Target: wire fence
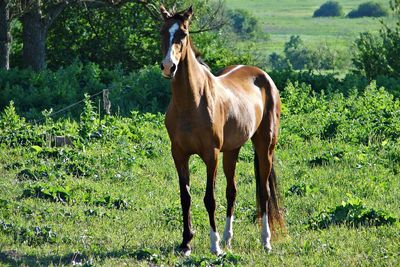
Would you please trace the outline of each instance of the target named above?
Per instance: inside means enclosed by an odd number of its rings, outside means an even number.
[[[103,106],[106,114],[110,114],[111,104],[110,100],[109,99],[109,91],[108,89],[104,89],[94,94],[89,96],[89,99],[91,99],[101,94],[103,95]],[[49,114],[49,117],[54,117],[52,116],[58,115],[64,113],[69,110],[82,103],[85,102],[86,98],[83,99],[67,106],[61,109],[56,111]],[[44,116],[44,117],[36,121],[38,124],[46,119],[46,116]],[[52,110],[52,109],[53,108],[49,109]]]

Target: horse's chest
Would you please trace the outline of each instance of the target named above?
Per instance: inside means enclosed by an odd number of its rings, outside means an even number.
[[[167,129],[172,143],[179,145],[180,147],[189,152],[196,153],[200,151],[202,147],[211,141],[212,133],[212,128],[210,120],[204,116],[196,115],[192,115],[189,113],[185,114],[169,114],[167,120]]]

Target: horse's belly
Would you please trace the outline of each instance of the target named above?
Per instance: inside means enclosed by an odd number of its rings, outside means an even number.
[[[224,128],[224,135],[223,142],[222,151],[227,151],[235,149],[242,146],[245,142],[251,138],[255,131],[257,126],[257,123],[254,117],[253,119],[250,116],[246,124],[240,123],[236,121],[230,121],[228,120]]]

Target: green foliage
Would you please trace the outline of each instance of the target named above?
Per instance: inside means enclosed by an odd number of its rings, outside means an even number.
[[[309,160],[309,164],[312,166],[318,166],[326,164],[330,162],[339,161],[343,158],[344,154],[344,151],[336,148],[335,150],[329,151],[324,151],[321,155],[317,155],[313,157],[313,158]]]
[[[287,58],[274,52],[275,53],[270,54],[268,58],[268,61],[270,65],[273,70],[285,70],[289,69],[290,71],[291,66],[292,66]]]
[[[325,95],[324,93],[318,94],[312,91],[309,86],[288,84],[283,93],[283,117],[289,116],[291,120],[286,123],[282,131],[282,134],[290,133],[306,140],[316,136],[325,139],[336,138],[347,142],[368,144],[376,138],[395,140],[399,138],[400,120],[399,112],[400,108],[400,100],[394,100],[393,96],[383,89],[378,89],[375,83],[371,83],[361,95],[354,91],[346,98],[341,94]],[[322,158],[317,161],[323,161]]]
[[[213,258],[202,256],[203,257],[197,256],[193,256],[189,257],[184,260],[183,264],[189,266],[236,266],[240,264],[241,262],[241,257],[230,252],[217,257],[211,257]]]
[[[287,191],[285,194],[285,196],[302,196],[302,197],[307,195],[316,190],[312,186],[304,184],[305,183],[299,183],[301,184],[296,184],[291,186]]]
[[[124,69],[137,70],[144,66],[154,64],[161,58],[158,40],[159,36],[158,31],[158,22],[151,18],[141,4],[137,3],[127,3],[118,8],[112,7],[106,7],[93,9],[78,5],[72,5],[62,13],[50,30],[48,39],[47,60],[49,67],[56,69],[62,66],[68,66],[77,59],[85,63],[94,62],[104,68],[114,68],[120,64]]]
[[[209,230],[208,215],[203,203],[206,169],[199,157],[192,157],[189,163],[191,175],[192,215],[195,234],[192,256],[183,258],[175,252],[180,240],[182,222],[176,171],[170,153],[170,142],[163,123],[164,117],[160,114],[132,112],[128,117],[109,115],[98,120],[101,138],[91,138],[82,145],[77,145],[79,138],[78,123],[70,119],[52,120],[42,124],[25,123],[29,136],[38,137],[46,131],[54,131],[61,135],[70,134],[75,145],[66,147],[51,147],[47,145],[18,144],[12,147],[0,142],[0,160],[3,184],[0,188],[0,219],[9,230],[3,231],[0,224],[1,262],[13,265],[57,265],[86,264],[111,266],[125,263],[129,265],[219,265],[223,266],[244,265],[265,261],[265,253],[259,241],[260,232],[257,226],[252,148],[250,142],[243,147],[237,165],[237,181],[238,193],[236,201],[233,246],[236,253],[218,257],[209,254]],[[284,209],[287,228],[291,238],[283,238],[273,244],[275,252],[268,255],[268,262],[274,265],[282,264],[282,258],[287,265],[329,265],[329,262],[338,263],[337,258],[343,259],[343,263],[351,265],[354,253],[371,253],[371,258],[360,260],[361,264],[397,264],[397,245],[393,242],[398,236],[397,218],[399,217],[398,196],[400,145],[395,127],[399,123],[397,100],[373,84],[364,90],[350,92],[345,96],[336,91],[316,92],[308,85],[290,84],[282,92],[282,109],[281,134],[275,156],[275,166],[281,189],[285,190]],[[312,218],[319,223],[318,211],[333,212],[335,220],[344,214],[349,215],[344,224],[355,225],[354,221],[361,221],[360,225],[386,225],[382,227],[329,227],[323,231],[313,231],[303,226]],[[220,233],[226,216],[225,179],[221,168],[218,172],[215,196],[217,200],[216,218]],[[343,192],[351,192],[375,207],[383,207],[393,215],[353,204],[341,212],[336,212],[336,206],[343,198]],[[47,239],[32,234],[37,226],[42,230]],[[366,143],[360,143],[358,137],[368,136],[373,133]],[[378,131],[381,121],[384,116],[385,131]],[[58,235],[51,239],[46,227]],[[378,239],[383,250],[374,250]],[[309,160],[317,159],[319,164],[311,166]],[[353,123],[354,118],[359,118],[359,123]],[[394,224],[384,222],[389,221],[396,219]],[[322,225],[330,224],[324,220]]]
[[[13,100],[10,103],[4,110],[0,115],[0,142],[8,145],[9,146],[14,146],[32,144],[41,144],[43,139],[38,136],[32,136],[31,125],[26,123],[25,119],[20,117],[16,112]]]
[[[109,84],[110,92],[110,98],[115,112],[118,107],[121,115],[129,115],[131,110],[139,110],[143,112],[150,112],[154,113],[159,112],[165,112],[170,99],[170,87],[169,82],[161,76],[159,65],[153,65],[144,68],[136,72],[120,77],[119,78],[117,73],[110,73],[109,79],[114,80]]]
[[[199,49],[204,60],[211,70],[216,71],[231,65],[236,65],[240,64],[249,65],[253,65],[254,59],[254,55],[250,52],[244,52],[239,49],[232,41],[231,37],[221,30],[220,32],[207,32],[199,34],[194,37],[194,43]]]
[[[364,226],[378,226],[397,223],[399,219],[382,210],[377,210],[370,208],[366,207],[360,199],[356,198],[350,198],[347,202],[343,201],[341,205],[322,211],[319,215],[314,218],[310,219],[309,224],[310,228],[315,229],[323,229],[333,225],[345,224],[346,225],[355,227]]]
[[[234,10],[229,10],[227,14],[230,20],[230,23],[234,32],[242,38],[246,39],[255,37],[256,34],[260,31],[259,24],[258,20],[249,12],[243,9],[236,9]]]
[[[343,16],[344,13],[343,12],[342,6],[336,1],[328,1],[323,4],[314,12],[313,17],[332,17]]]
[[[38,226],[30,227],[24,227],[18,226],[13,223],[8,223],[0,220],[0,231],[12,235],[15,241],[21,243],[25,243],[30,246],[38,246],[46,243],[53,244],[59,241],[58,235],[53,231],[51,227],[46,226],[42,227]]]
[[[285,59],[275,54],[271,54],[269,58],[269,62],[272,68],[277,69],[286,69],[291,67],[296,70],[307,69],[323,70],[324,69],[334,69],[338,63],[337,64],[338,57],[337,52],[333,50],[326,45],[321,45],[315,49],[311,49],[306,47],[300,36],[296,35],[297,36],[291,36],[289,41],[285,45],[284,49]]]
[[[79,133],[80,137],[86,140],[92,137],[97,137],[98,135],[96,131],[99,125],[99,117],[97,113],[95,111],[92,105],[89,94],[85,94],[84,104],[85,104],[83,111],[80,116]]]
[[[388,15],[388,11],[379,3],[374,2],[370,1],[371,2],[366,2],[359,5],[358,8],[353,10],[348,13],[347,17],[351,18],[370,17],[381,17],[386,16]]]
[[[101,71],[96,64],[90,64],[84,65],[80,63],[75,63],[66,68],[62,68],[54,72],[50,70],[44,70],[39,72],[35,72],[31,70],[20,70],[0,71],[0,108],[4,108],[10,100],[14,100],[15,104],[22,113],[29,119],[41,117],[41,111],[47,109],[53,108],[53,110],[58,110],[68,105],[83,99],[84,93],[93,94],[105,88],[105,86],[101,81]],[[72,110],[68,110],[69,114],[74,114]]]
[[[144,112],[164,112],[169,102],[170,95],[169,82],[161,77],[159,66],[150,66],[137,71],[128,73],[119,68],[110,70],[101,68],[95,64],[84,64],[76,62],[70,66],[53,71],[48,69],[38,72],[14,69],[8,71],[0,70],[0,110],[4,108],[12,99],[19,112],[29,119],[43,119],[56,117],[51,114],[44,116],[42,110],[54,110],[55,112],[84,99],[84,94],[94,95],[107,87],[110,91],[111,111],[123,115],[129,115],[132,109],[140,110]],[[76,105],[57,115],[79,117],[81,105]],[[96,111],[102,113],[102,102],[101,95],[90,99],[97,104],[101,100],[101,110]]]
[[[39,184],[29,185],[24,191],[22,196],[25,197],[32,197],[46,199],[57,202],[70,203],[73,201],[72,192],[69,186],[54,185],[50,185],[43,183],[37,183]]]
[[[393,27],[382,23],[383,25],[378,35],[370,34],[372,33],[362,33],[355,42],[357,50],[355,52],[353,56],[353,63],[356,68],[355,72],[360,73],[371,79],[376,79],[380,76],[387,76],[398,80],[400,73],[400,58],[392,55],[398,55],[400,52],[399,44],[400,40],[400,2],[398,1],[391,2],[391,7],[395,15],[397,22]]]

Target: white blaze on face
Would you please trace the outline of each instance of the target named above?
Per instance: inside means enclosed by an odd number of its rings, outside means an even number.
[[[262,224],[261,237],[262,243],[264,247],[267,251],[271,251],[272,249],[270,241],[271,237],[271,234],[268,221],[268,217],[266,213],[262,215]]]
[[[179,28],[179,27],[178,23],[174,23],[169,30],[169,45],[168,50],[164,59],[162,62],[165,71],[170,72],[171,69],[173,65],[177,66],[179,62],[178,63],[178,59],[175,58],[173,48],[173,41],[175,34]],[[170,74],[172,73],[167,73]]]
[[[212,253],[218,255],[220,255],[224,252],[221,249],[219,244],[220,238],[218,233],[213,231],[212,227],[210,230],[210,239],[211,247],[210,249]]]
[[[224,232],[223,238],[225,243],[226,247],[230,248],[231,246],[231,240],[233,236],[233,223],[234,217],[232,216],[226,218],[226,222]]]

